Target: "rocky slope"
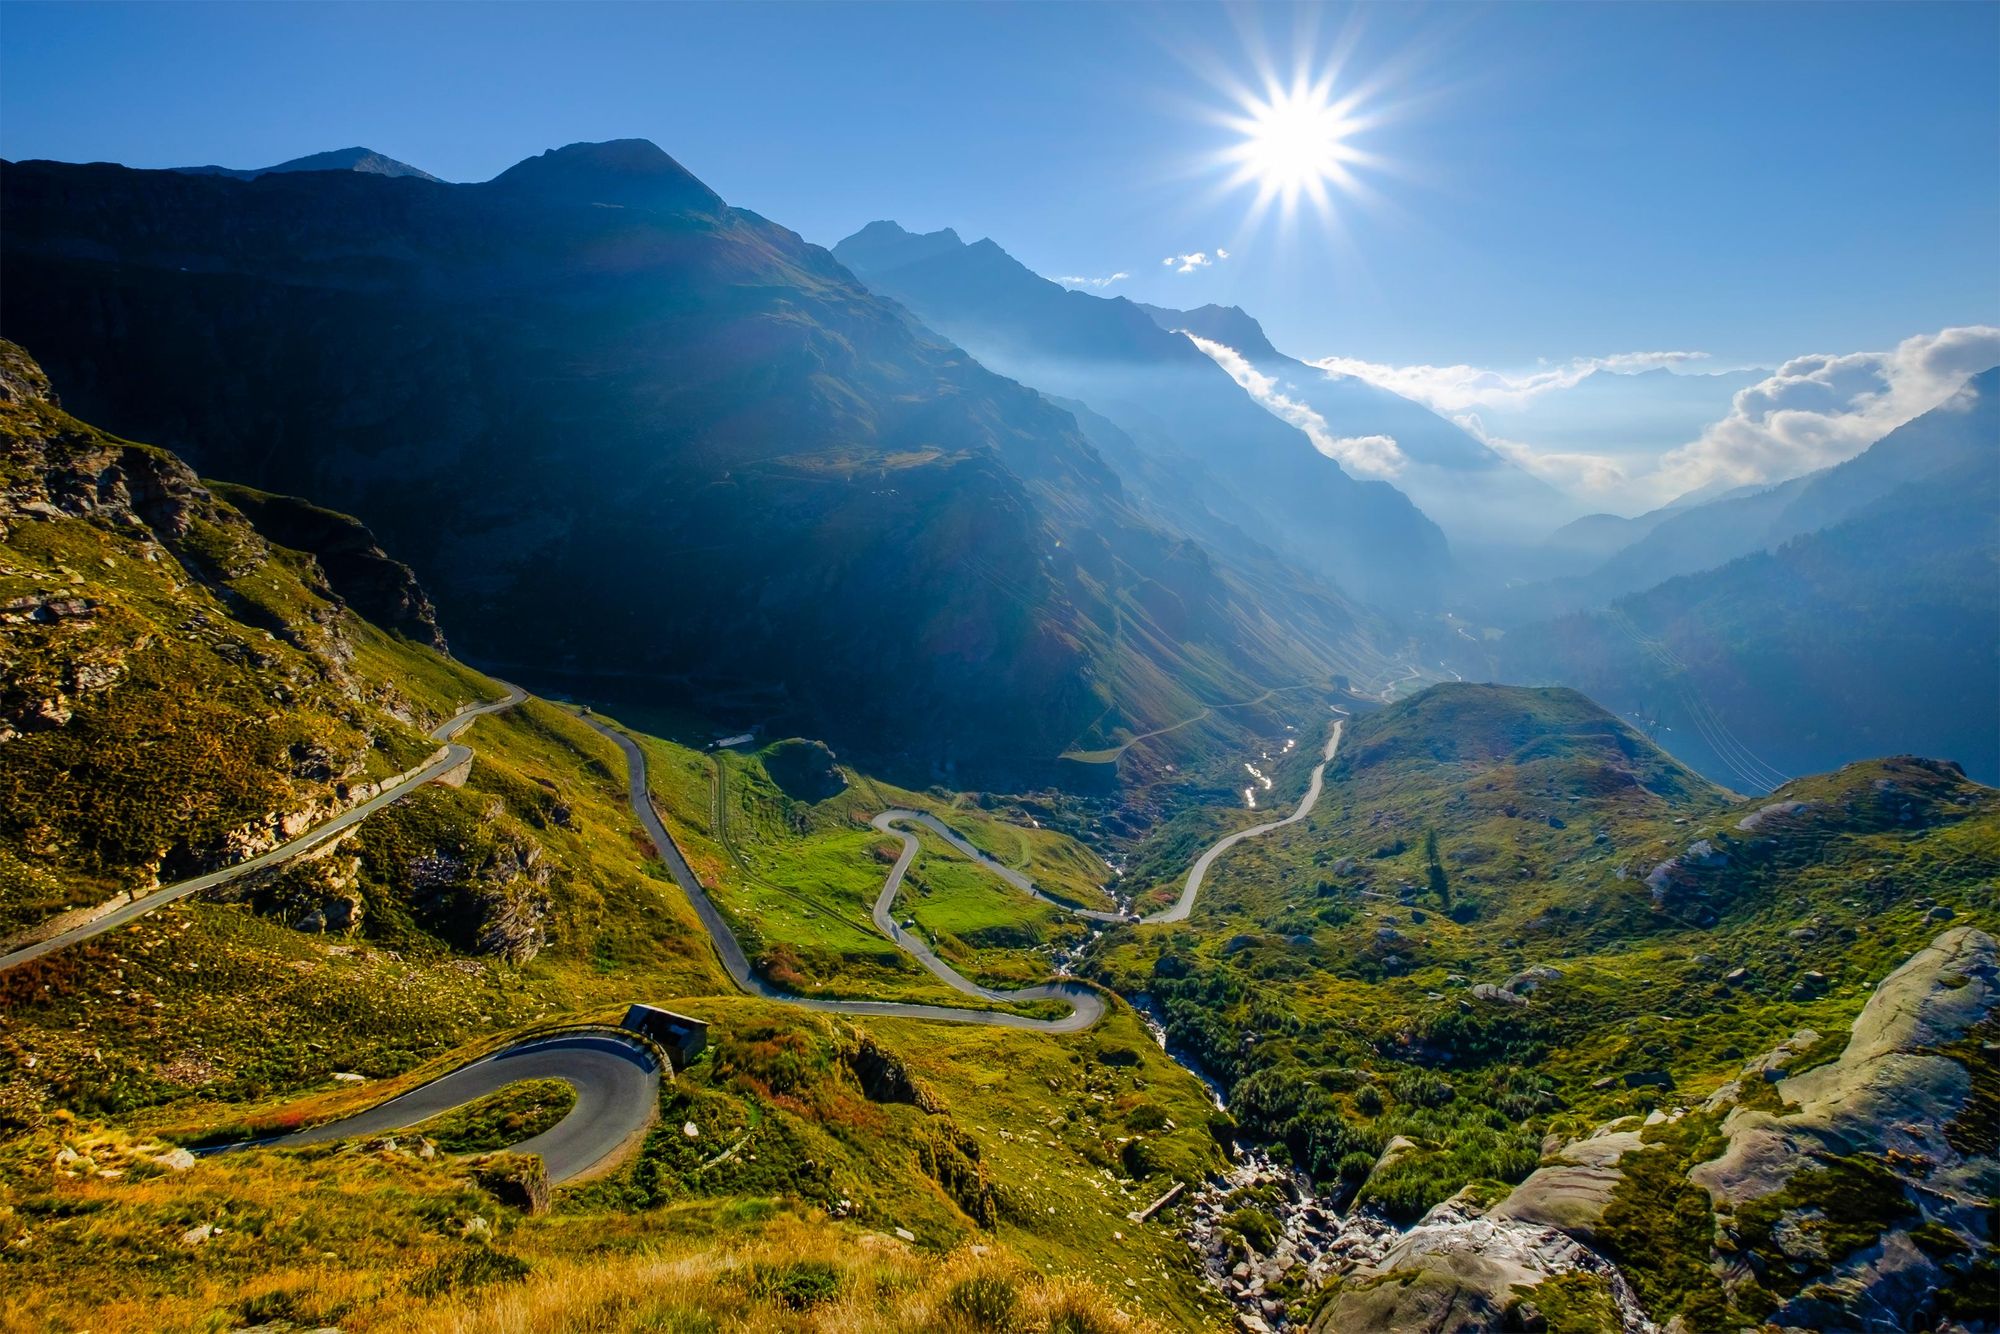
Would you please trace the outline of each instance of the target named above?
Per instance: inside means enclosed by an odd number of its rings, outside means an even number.
[[[421,762],[437,748],[423,733],[478,689],[432,649],[439,635],[422,590],[354,521],[275,496],[257,499],[271,513],[310,514],[336,579],[313,555],[277,543],[171,453],[107,436],[64,412],[39,367],[16,345],[0,344],[0,776],[0,922],[9,933],[60,910],[237,860],[269,847]],[[342,589],[364,602],[393,604],[410,639],[383,633],[354,613]]]
[[[1674,1329],[1731,1328],[1755,1323],[1786,1329],[1990,1328],[1999,1294],[1990,1207],[2000,1176],[1993,1131],[2000,1067],[1995,1051],[2000,965],[1992,935],[1963,926],[1945,932],[1879,984],[1855,1021],[1839,1058],[1807,1070],[1793,1068],[1819,1036],[1808,1032],[1757,1060],[1703,1101],[1612,1124],[1549,1149],[1540,1168],[1489,1208],[1457,1199],[1343,1273],[1315,1330],[1422,1329],[1444,1332],[1539,1327],[1551,1302],[1572,1308],[1579,1293],[1542,1287],[1560,1275],[1582,1275],[1625,1330],[1655,1329],[1615,1260],[1714,1274],[1669,1310],[1651,1313]],[[1673,1229],[1662,1219],[1633,1215],[1669,1201],[1713,1221],[1708,1227]]]

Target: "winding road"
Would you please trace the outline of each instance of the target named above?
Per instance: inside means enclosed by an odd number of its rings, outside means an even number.
[[[783,991],[755,972],[729,924],[700,883],[651,802],[645,751],[630,735],[585,714],[581,720],[617,745],[626,759],[629,806],[695,911],[733,983],[747,994],[820,1012],[954,1022],[1055,1033],[1077,1032],[1093,1026],[1108,1010],[1104,995],[1084,982],[1062,979],[1007,992],[984,987],[964,977],[894,920],[893,905],[922,844],[905,825],[922,826],[1003,881],[1045,903],[1098,923],[1186,921],[1213,862],[1236,844],[1306,819],[1322,794],[1324,770],[1337,753],[1346,719],[1335,720],[1301,803],[1289,816],[1240,830],[1219,840],[1195,862],[1175,903],[1142,918],[1075,906],[1042,892],[1028,876],[991,858],[931,813],[902,809],[885,810],[870,823],[904,844],[871,909],[882,933],[950,988],[979,1001],[1005,1005],[1050,1001],[1068,1006],[1070,1014],[1057,1018],[908,1002],[802,997]],[[216,1147],[214,1153],[248,1147],[299,1146],[411,1127],[529,1078],[560,1078],[577,1090],[577,1104],[555,1127],[512,1148],[542,1156],[552,1184],[573,1180],[614,1162],[651,1122],[657,1103],[661,1064],[647,1043],[615,1032],[581,1032],[533,1037],[487,1055],[366,1111],[283,1136]],[[83,924],[0,957],[0,971],[126,924],[147,912],[293,857],[467,762],[474,752],[450,740],[476,717],[513,707],[530,696],[510,684],[505,698],[462,711],[431,732],[446,747],[439,757],[367,800],[257,857],[162,889],[102,913]]]
[[[1096,990],[1081,982],[1057,981],[1012,992],[996,992],[980,987],[950,969],[919,940],[896,927],[886,913],[918,848],[915,836],[906,835],[904,852],[890,872],[875,908],[876,921],[892,939],[948,985],[968,996],[994,1003],[1060,1002],[1071,1006],[1070,1015],[1057,1019],[1044,1019],[999,1011],[985,1011],[917,1003],[800,997],[781,990],[755,972],[728,923],[694,875],[681,850],[661,822],[649,796],[646,762],[642,748],[626,733],[587,716],[584,721],[619,746],[627,761],[630,808],[695,910],[733,982],[746,993],[822,1012],[947,1021],[1052,1032],[1076,1032],[1094,1025],[1106,1011],[1104,999]]]
[[[289,1134],[221,1146],[216,1152],[255,1147],[296,1147],[409,1128],[528,1079],[560,1079],[576,1090],[577,1102],[555,1127],[508,1148],[508,1152],[540,1155],[552,1185],[575,1180],[612,1161],[651,1123],[657,1108],[661,1063],[651,1048],[637,1037],[609,1032],[581,1032],[532,1039],[490,1054],[360,1113]]]
[[[1186,920],[1190,914],[1207,873],[1217,858],[1241,842],[1293,824],[1306,818],[1316,805],[1322,792],[1325,768],[1335,757],[1344,731],[1346,716],[1342,710],[1343,716],[1332,724],[1320,763],[1311,771],[1308,788],[1298,807],[1288,816],[1244,829],[1222,838],[1199,857],[1190,870],[1180,896],[1170,907],[1147,916],[1144,920],[1151,923],[1172,923]]]

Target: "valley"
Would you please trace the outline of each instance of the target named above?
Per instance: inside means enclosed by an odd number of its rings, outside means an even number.
[[[1248,83],[1137,6],[913,6],[771,8],[728,61],[729,6],[512,9],[473,31],[459,7],[259,10],[284,47],[257,50],[228,6],[192,25],[224,55],[299,83],[223,136],[105,43],[165,6],[97,10],[72,59],[22,60],[17,37],[74,22],[65,6],[9,14],[0,176],[0,1334],[582,1334],[1402,1334],[1994,1334],[2000,1290],[2000,328],[1963,272],[1937,271],[1885,307],[1892,254],[1835,233],[1902,205],[1931,138],[1966,138],[1948,88],[1909,84],[1907,34],[1879,25],[1828,107],[1787,77],[1847,46],[1867,7],[1756,13],[1596,6],[1433,84],[1368,34],[1451,26],[1366,6],[1330,47],[1301,12],[1293,82],[1262,54]],[[1124,68],[1152,70],[1212,137],[1208,202],[1131,134],[1148,99]],[[115,162],[21,155],[26,111],[60,104],[83,136],[132,119],[142,92],[160,103],[159,132]],[[1809,194],[1714,174],[1759,141],[1840,207],[1768,236],[1747,221]],[[517,145],[532,126],[632,120],[667,137]],[[1792,119],[1796,105],[1896,144],[1857,195],[1858,138]],[[337,51],[382,113],[307,91]],[[636,36],[599,46],[589,97],[561,58],[614,18]],[[380,144],[291,155],[305,113]],[[1271,13],[1185,6],[1175,23],[1231,22],[1247,51]],[[1509,32],[1534,5],[1454,12],[1467,34]],[[1445,108],[1477,87],[1481,136],[1447,144]],[[1465,197],[1401,217],[1418,178],[1450,179]],[[1963,5],[1907,21],[1962,39]],[[223,79],[182,33],[152,43]],[[490,65],[508,86],[471,118]]]

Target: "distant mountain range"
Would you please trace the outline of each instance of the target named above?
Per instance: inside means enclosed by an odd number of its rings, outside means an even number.
[[[989,239],[967,244],[949,229],[921,236],[880,220],[837,244],[833,254],[874,290],[892,298],[986,365],[1054,396],[1081,402],[1122,433],[1154,466],[1134,479],[1152,501],[1193,531],[1212,536],[1220,523],[1250,535],[1367,600],[1399,612],[1435,604],[1449,570],[1445,536],[1403,494],[1384,482],[1353,479],[1301,432],[1258,406],[1227,373],[1187,338],[1162,328],[1145,308],[1122,298],[1103,298],[1069,290],[1032,272]]]
[[[1568,540],[1586,572],[1521,592],[1520,607],[1528,615],[1587,607],[1652,586],[1674,576],[1698,572],[1833,524],[1884,498],[1901,485],[1993,457],[2000,432],[1992,423],[1994,388],[1990,372],[1971,381],[1958,399],[1903,425],[1851,460],[1778,484],[1725,487],[1707,498],[1689,497],[1629,521],[1599,515],[1559,532],[1553,542]],[[1589,548],[1592,535],[1606,539],[1597,551]]]
[[[1243,357],[1254,371],[1275,380],[1272,392],[1314,413],[1336,437],[1387,437],[1406,461],[1389,479],[1445,530],[1455,548],[1469,551],[1498,544],[1510,546],[1546,534],[1552,524],[1581,508],[1573,500],[1511,462],[1453,422],[1421,404],[1357,377],[1330,372],[1277,352],[1256,320],[1239,308],[1209,305],[1191,311],[1141,306],[1162,328],[1181,330],[1227,347]]]
[[[480,185],[391,178],[349,152],[333,169],[222,175],[34,162],[1,166],[3,330],[45,363],[73,405],[112,430],[179,449],[206,474],[354,511],[423,574],[456,647],[477,660],[646,696],[696,699],[715,713],[808,729],[930,778],[975,767],[993,780],[1041,781],[1071,743],[1103,744],[1278,685],[1386,674],[1389,636],[1374,616],[1319,583],[1232,563],[1137,502],[1071,413],[987,369],[863,287],[826,252],[720,198],[651,143],[622,141],[554,149]],[[1346,552],[1408,563],[1418,584],[1443,564],[1442,538],[1392,489],[1354,483],[1308,449],[1290,468],[1319,477],[1294,513],[1345,531]],[[1134,326],[1213,372],[1206,359],[1132,310]],[[1289,445],[1282,426],[1246,406],[1242,416]]]
[[[1515,628],[1500,642],[1499,667],[1504,679],[1572,684],[1613,707],[1659,719],[1675,752],[1732,787],[1760,791],[1781,777],[1892,751],[1952,758],[1988,782],[2000,773],[2000,367],[1975,376],[1954,399],[1902,426],[1850,461],[1788,482],[1667,513],[1590,575],[1559,590],[1566,599],[1591,610]]]
[[[418,168],[363,147],[353,147],[309,155],[264,168],[236,169],[210,165],[173,169],[186,174],[220,176],[243,180],[248,180],[271,174],[302,172],[349,171],[392,177],[412,177],[427,181],[439,181],[437,177]]]

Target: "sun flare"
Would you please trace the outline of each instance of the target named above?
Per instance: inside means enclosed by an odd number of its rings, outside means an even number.
[[[1276,203],[1289,216],[1306,200],[1323,213],[1330,207],[1332,192],[1350,188],[1354,183],[1349,167],[1365,158],[1350,140],[1361,125],[1350,98],[1336,98],[1330,75],[1313,82],[1300,76],[1288,86],[1270,81],[1262,94],[1243,94],[1238,110],[1221,120],[1241,138],[1223,156],[1234,169],[1229,185],[1255,187],[1259,211]]]

